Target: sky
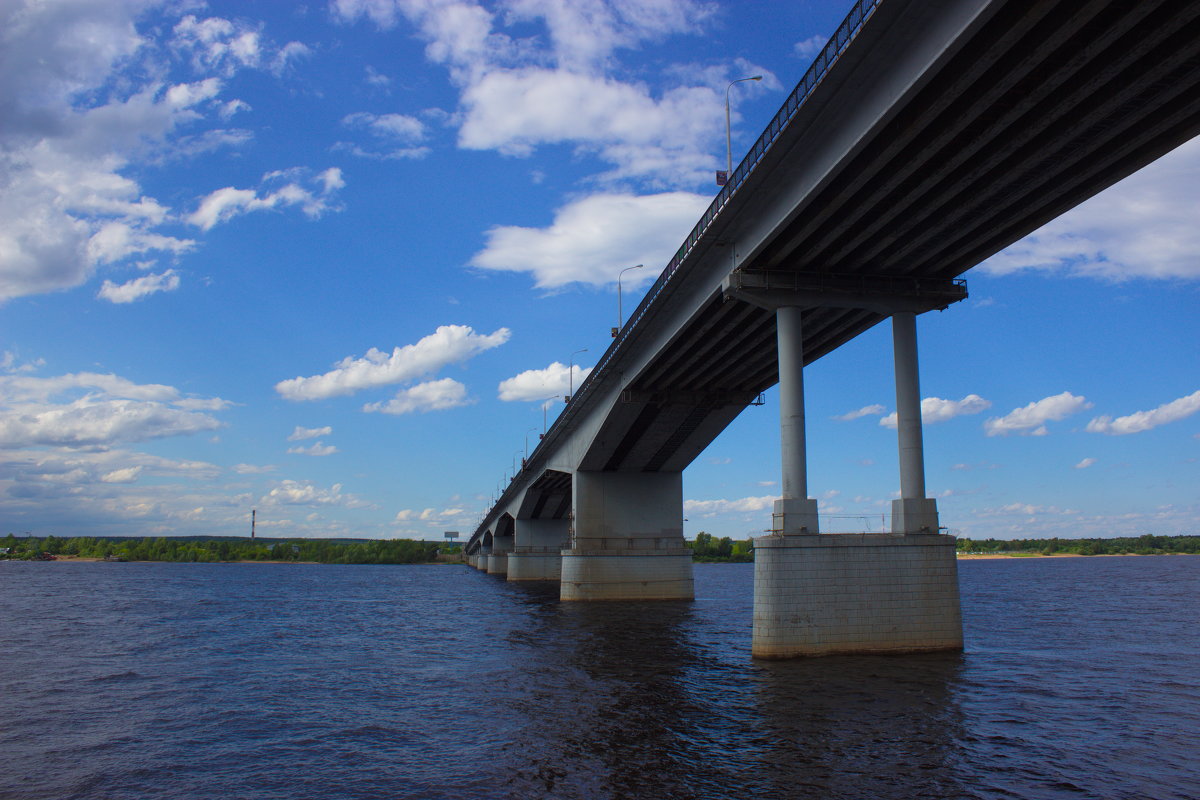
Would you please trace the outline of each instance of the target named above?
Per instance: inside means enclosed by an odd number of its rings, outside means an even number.
[[[845,0],[747,3],[697,0],[332,0],[324,1],[0,0],[0,533],[44,535],[248,535],[254,508],[259,536],[439,539],[447,529],[468,534],[562,403],[608,346],[621,286],[623,311],[632,310],[717,191],[713,173],[725,163],[725,92],[731,80],[762,74],[730,90],[734,160],[752,144],[849,8]],[[942,524],[958,536],[1004,538],[1200,534],[1200,141],[1193,141],[969,271],[970,300],[918,318],[928,492],[938,500]],[[806,369],[809,482],[826,531],[881,530],[898,487],[890,329],[884,323]],[[778,404],[773,390],[736,420],[684,473],[685,535],[760,536],[779,490]]]

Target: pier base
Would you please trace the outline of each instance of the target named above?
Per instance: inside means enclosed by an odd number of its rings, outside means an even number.
[[[490,574],[506,575],[507,571],[507,567],[508,553],[492,553],[488,558],[487,567],[486,571]]]
[[[963,639],[954,536],[935,534],[835,534],[829,535],[769,536],[756,539],[752,655],[757,658],[780,659],[841,654],[907,653],[962,650]]]
[[[560,579],[562,559],[559,550],[551,553],[541,552],[523,552],[519,549],[508,555],[507,579],[511,581],[556,581]]]
[[[694,600],[694,589],[691,551],[683,547],[634,554],[631,550],[596,551],[562,550],[561,590],[560,598],[565,601],[632,600]]]

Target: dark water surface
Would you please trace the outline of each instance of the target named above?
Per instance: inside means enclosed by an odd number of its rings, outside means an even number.
[[[506,583],[466,567],[0,563],[0,798],[806,798],[1200,798],[1200,557],[972,560],[959,564],[968,649],[962,655],[825,659],[765,664],[750,660],[751,565],[697,565],[695,603],[561,604],[555,590]]]

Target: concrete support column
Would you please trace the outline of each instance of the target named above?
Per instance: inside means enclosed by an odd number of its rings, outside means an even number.
[[[787,535],[819,533],[817,501],[808,497],[803,374],[804,357],[803,348],[802,308],[793,306],[783,306],[776,309],[780,410],[782,480],[782,499],[776,502],[773,517],[773,532]]]
[[[682,473],[577,472],[573,477],[574,530],[570,548],[562,551],[561,599],[568,600],[694,599],[691,553],[683,541]]]
[[[498,535],[494,537],[492,551],[488,559],[487,570],[488,574],[506,575],[508,567],[508,557],[513,549],[513,535],[503,536]]]
[[[893,501],[892,533],[937,533],[938,521],[935,499],[926,498],[916,326],[916,315],[912,312],[895,312],[892,317],[897,417],[897,428],[901,491],[901,499]]]
[[[568,546],[569,519],[525,519],[517,518],[515,522],[514,551],[508,555],[507,580],[515,581],[559,580],[561,574],[562,550]]]

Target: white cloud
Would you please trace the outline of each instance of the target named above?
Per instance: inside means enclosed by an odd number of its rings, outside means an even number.
[[[332,434],[332,426],[325,426],[317,428],[305,428],[300,426],[296,426],[293,431],[287,438],[288,441],[300,441],[324,436],[328,436]]]
[[[983,425],[988,436],[1007,435],[1011,433],[1018,433],[1037,436],[1046,435],[1045,422],[1056,421],[1093,406],[1084,397],[1073,395],[1069,392],[1065,391],[1057,395],[1047,397],[1016,409],[1004,416],[988,419]]]
[[[693,515],[705,517],[710,517],[720,514],[735,512],[759,512],[773,509],[774,502],[779,498],[775,495],[770,496],[748,497],[738,499],[696,500],[684,500],[684,511],[689,517]]]
[[[797,56],[806,59],[811,59],[817,55],[824,47],[828,40],[827,37],[820,35],[813,35],[806,39],[796,43],[793,49]]]
[[[929,424],[946,421],[959,416],[979,413],[991,406],[991,402],[975,394],[970,394],[959,400],[949,400],[936,397],[928,397],[921,400],[921,415],[923,424]],[[880,419],[879,425],[895,429],[897,425],[897,414],[894,412]]]
[[[372,136],[379,145],[379,149],[367,149],[353,143],[339,143],[335,148],[348,151],[357,156],[382,159],[421,158],[430,153],[430,148],[419,144],[427,138],[425,124],[415,117],[394,113],[379,115],[363,112],[347,115],[342,121],[343,125],[355,129],[364,130]]]
[[[254,465],[243,463],[239,463],[232,468],[235,473],[243,475],[266,474],[274,471],[278,468],[273,465]]]
[[[339,506],[351,508],[366,506],[363,501],[353,495],[342,493],[342,484],[338,483],[326,489],[315,486],[311,481],[283,480],[259,500],[261,505]]]
[[[608,178],[647,176],[669,184],[692,183],[708,178],[717,163],[711,153],[716,134],[723,128],[723,100],[712,87],[686,86],[667,90],[659,99],[652,98],[646,88],[600,76],[532,67],[518,70],[491,70],[462,92],[464,115],[458,142],[464,149],[494,149],[509,155],[528,156],[537,146],[570,142],[590,149],[615,166]]]
[[[140,466],[134,466],[111,471],[101,476],[100,480],[105,483],[132,483],[136,481],[140,474],[143,468]]]
[[[1109,416],[1102,416],[1092,419],[1085,429],[1089,432],[1115,435],[1122,435],[1142,432],[1186,418],[1200,410],[1200,390],[1191,394],[1162,405],[1150,411],[1142,411],[1113,419]]]
[[[710,201],[709,197],[681,192],[643,196],[624,194],[599,194],[572,202],[557,211],[552,226],[542,229],[498,225],[487,232],[487,247],[472,258],[471,264],[485,269],[532,273],[538,288],[556,288],[574,282],[602,285],[613,284],[622,268],[642,263],[648,268],[625,274],[628,283],[652,280],[658,272],[653,265],[665,265]]]
[[[362,358],[348,357],[337,363],[334,369],[324,374],[281,381],[274,387],[279,394],[289,400],[313,400],[351,394],[361,390],[405,382],[433,373],[450,364],[463,362],[487,350],[503,344],[511,337],[509,329],[501,328],[489,335],[476,334],[470,326],[444,325],[415,344],[395,348],[390,355],[372,347]]]
[[[180,286],[180,278],[174,270],[168,270],[163,273],[144,276],[119,285],[107,280],[103,284],[97,296],[117,304],[129,303],[155,293],[174,291]]]
[[[445,378],[418,384],[409,388],[401,390],[389,401],[365,404],[362,411],[401,415],[416,412],[424,412],[449,409],[470,404],[465,385],[449,378]]]
[[[881,414],[886,410],[884,405],[878,404],[872,404],[850,412],[832,417],[835,421],[852,421],[863,417]]]
[[[303,447],[299,446],[287,449],[287,453],[290,454],[314,456],[318,457],[331,455],[339,452],[336,446],[330,445],[325,445],[320,440],[308,447]]]
[[[144,167],[249,140],[250,132],[207,127],[248,107],[243,101],[221,98],[225,77],[246,67],[278,70],[308,49],[296,42],[276,51],[258,31],[241,22],[186,16],[172,32],[152,28],[146,37],[138,32],[139,17],[156,2],[83,2],[45,3],[11,0],[0,5],[0,300],[71,288],[88,281],[98,267],[142,254],[174,256],[195,248],[196,242],[157,230],[176,221],[176,212],[144,193],[137,179],[126,174],[133,165]],[[116,301],[165,289],[178,279],[171,274],[157,282],[107,283],[98,296]],[[166,76],[181,57],[201,74],[196,81],[172,82]]]
[[[22,447],[32,445],[75,447],[107,446],[119,442],[132,442],[195,433],[219,428],[223,425],[211,416],[177,409],[161,403],[129,400],[105,400],[83,398],[67,404],[43,407],[30,406],[8,409],[0,419],[0,447]]]
[[[651,3],[563,2],[559,0],[513,0],[496,16],[478,4],[462,0],[433,3],[398,0],[332,0],[334,15],[347,22],[365,17],[386,30],[406,18],[427,42],[426,58],[449,69],[452,80],[461,87],[459,145],[468,149],[495,149],[511,155],[527,155],[540,145],[570,143],[596,154],[614,166],[607,179],[648,178],[665,186],[710,179],[718,160],[713,155],[723,130],[723,82],[695,86],[696,70],[655,97],[644,84],[620,81],[606,75],[614,51],[661,39],[670,34],[695,31],[715,11],[715,4],[681,0],[657,0]],[[547,34],[516,38],[495,27],[507,24],[523,33],[542,22]]]
[[[332,201],[332,195],[345,185],[339,168],[330,168],[314,176],[308,169],[296,168],[291,170],[271,172],[264,176],[262,188],[256,190],[225,187],[214,191],[201,200],[197,209],[187,218],[189,223],[206,231],[218,224],[243,214],[283,207],[298,206],[307,217],[316,218],[331,210],[338,210],[338,206]],[[303,187],[304,182],[310,184],[312,188]]]
[[[1088,457],[1083,459],[1074,465],[1074,469],[1085,469],[1097,463],[1097,459],[1093,457]]]
[[[223,424],[213,417],[195,410],[196,401],[211,410],[218,410],[228,404],[218,399],[183,398],[174,387],[153,384],[139,385],[110,374],[77,373],[50,378],[38,378],[22,375],[0,376],[0,447],[52,446],[74,448],[88,447],[105,448],[118,443],[141,441],[217,429]]]
[[[538,370],[527,370],[513,377],[501,381],[498,387],[499,399],[503,401],[538,401],[568,395],[572,385],[578,387],[592,371],[592,367],[584,368],[579,365],[568,366],[555,361],[545,368]]]
[[[1200,280],[1200,261],[1194,255],[1200,251],[1200,228],[1194,223],[1200,212],[1200,200],[1193,189],[1200,178],[1200,139],[1194,139],[1108,190],[1101,193],[984,262],[978,269],[1000,276],[1021,271],[1039,271],[1112,280],[1136,278]]]

